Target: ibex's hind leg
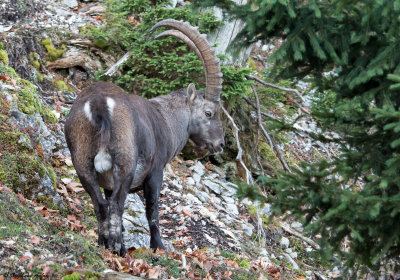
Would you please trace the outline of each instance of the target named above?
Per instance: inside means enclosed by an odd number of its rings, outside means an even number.
[[[98,241],[99,245],[106,245],[109,233],[108,232],[108,208],[109,204],[103,197],[101,193],[100,188],[94,174],[85,175],[86,173],[77,171],[78,176],[83,186],[90,196],[92,200],[96,216],[98,223]]]
[[[109,199],[109,209],[110,213],[109,230],[109,237],[108,241],[107,246],[110,250],[122,256],[127,252],[123,243],[122,234],[122,217],[124,209],[124,204],[128,193],[129,187],[131,183],[133,178],[132,171],[126,173],[118,168],[114,168],[114,189]]]
[[[151,237],[150,244],[150,248],[155,249],[159,248],[164,250],[164,247],[161,240],[159,226],[159,216],[158,204],[159,196],[162,184],[163,174],[162,170],[160,171],[153,171],[146,179],[143,186],[144,188],[144,195],[146,202],[146,215],[149,225]]]

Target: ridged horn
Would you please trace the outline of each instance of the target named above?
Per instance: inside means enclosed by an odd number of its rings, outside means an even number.
[[[157,27],[166,26],[181,32],[174,32],[174,30],[169,30],[164,32],[157,36],[157,38],[167,36],[167,35],[177,37],[183,41],[193,50],[194,50],[202,62],[205,70],[206,82],[206,86],[205,95],[207,99],[215,102],[219,102],[222,89],[222,74],[220,69],[219,60],[215,55],[213,50],[209,44],[204,34],[200,34],[197,28],[191,26],[188,22],[184,22],[171,19],[167,19],[157,23],[151,28],[150,32],[154,31]]]

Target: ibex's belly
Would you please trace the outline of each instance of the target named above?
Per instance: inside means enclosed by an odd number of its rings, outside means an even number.
[[[130,191],[140,186],[145,178],[148,172],[148,168],[143,164],[144,162],[143,160],[139,159],[137,164],[136,171],[135,169],[133,180],[131,184]],[[100,187],[112,191],[114,188],[113,170],[111,167],[111,169],[107,171],[102,173],[98,173],[99,183]]]

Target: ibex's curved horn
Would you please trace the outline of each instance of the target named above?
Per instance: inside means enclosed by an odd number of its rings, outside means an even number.
[[[154,39],[157,39],[163,37],[172,36],[182,40],[187,45],[194,51],[201,61],[203,65],[204,69],[206,69],[205,62],[202,56],[202,55],[197,47],[193,42],[193,41],[180,31],[178,30],[167,30],[155,36]]]
[[[167,26],[180,31],[179,33],[172,30],[165,31],[156,37],[160,37],[170,35],[178,38],[184,41],[188,46],[194,50],[202,62],[205,70],[206,80],[206,86],[205,95],[207,99],[217,102],[220,100],[220,94],[222,90],[222,75],[219,64],[219,59],[215,55],[213,50],[206,39],[206,35],[200,34],[197,28],[191,26],[188,22],[184,22],[171,19],[167,19],[157,23],[151,28],[151,32],[155,29],[161,26]]]

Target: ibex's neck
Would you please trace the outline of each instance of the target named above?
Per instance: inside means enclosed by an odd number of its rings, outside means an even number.
[[[167,95],[157,97],[150,100],[158,109],[165,121],[165,123],[171,131],[171,146],[167,148],[171,152],[170,156],[171,158],[181,151],[189,139],[189,135],[188,128],[190,120],[190,110],[186,104],[186,90],[181,90]]]

